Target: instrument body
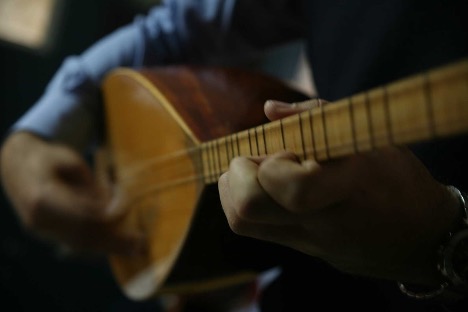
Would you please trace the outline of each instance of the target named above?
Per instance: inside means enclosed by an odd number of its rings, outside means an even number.
[[[257,272],[275,264],[273,253],[278,248],[265,243],[237,236],[230,231],[220,203],[215,180],[208,182],[203,177],[201,155],[195,148],[202,143],[267,122],[263,112],[263,104],[269,97],[286,101],[305,100],[305,96],[280,82],[260,74],[225,68],[171,67],[136,71],[128,69],[120,69],[112,73],[104,83],[106,143],[100,157],[98,175],[111,177],[110,182],[112,188],[126,214],[121,226],[131,231],[141,231],[149,240],[149,254],[145,257],[110,256],[110,263],[117,279],[129,298],[142,299],[164,292],[185,292],[200,291],[238,283],[253,278]]]
[[[462,134],[468,132],[468,59],[417,75],[325,105],[317,105],[311,110],[270,123],[264,116],[263,103],[270,98],[294,103],[306,100],[305,96],[281,82],[261,74],[237,69],[180,66],[139,70],[120,69],[110,74],[103,85],[105,103],[106,131],[105,160],[97,171],[102,176],[111,176],[110,183],[126,215],[120,225],[128,230],[141,231],[148,239],[149,254],[139,257],[111,256],[110,261],[116,277],[128,297],[142,299],[165,292],[185,292],[205,290],[242,282],[253,278],[258,271],[276,265],[289,250],[263,242],[237,236],[230,231],[220,204],[216,184],[219,175],[228,170],[229,162],[236,156],[268,155],[285,149],[296,153],[301,160],[313,158],[318,161],[325,161],[392,145],[404,145]]]

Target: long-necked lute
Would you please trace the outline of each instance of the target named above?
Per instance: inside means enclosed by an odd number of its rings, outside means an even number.
[[[98,172],[109,180],[125,216],[119,225],[127,230],[142,232],[148,240],[148,252],[143,256],[110,256],[111,265],[117,280],[126,294],[133,299],[143,299],[166,292],[199,291],[242,282],[252,278],[258,271],[276,265],[275,258],[281,251],[271,244],[237,236],[230,231],[220,205],[216,184],[219,175],[227,170],[230,162],[236,156],[266,155],[285,150],[295,152],[300,159],[314,159],[321,161],[352,155],[391,145],[404,145],[464,134],[468,129],[468,59],[457,62],[416,75],[325,105],[317,105],[311,110],[270,123],[264,116],[263,105],[266,99],[275,99],[289,102],[314,101],[277,80],[259,73],[239,69],[186,66],[134,70],[124,68],[113,71],[103,83],[106,138]]]

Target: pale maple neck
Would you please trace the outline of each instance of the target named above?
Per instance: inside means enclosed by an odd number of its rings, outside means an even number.
[[[468,131],[468,59],[404,79],[321,106],[316,99],[310,100],[315,107],[307,111],[201,144],[200,149],[203,168],[203,178],[206,183],[214,183],[223,172],[227,171],[231,160],[238,156],[258,156],[271,154],[285,150],[293,152],[302,160],[309,159],[324,161],[391,145],[403,145],[456,135]]]

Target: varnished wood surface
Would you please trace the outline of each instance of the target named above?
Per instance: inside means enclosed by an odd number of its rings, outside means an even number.
[[[144,257],[111,257],[111,262],[117,279],[128,296],[139,300],[165,292],[201,291],[243,281],[252,277],[257,270],[275,265],[285,251],[280,247],[237,236],[230,231],[220,205],[216,185],[217,177],[228,169],[230,160],[236,156],[264,155],[283,150],[293,151],[302,159],[312,158],[323,161],[394,144],[407,144],[467,133],[468,128],[468,60],[462,61],[405,79],[325,105],[319,105],[309,111],[272,122],[267,122],[263,113],[263,104],[268,98],[292,102],[304,100],[304,96],[281,83],[263,75],[237,69],[190,67],[170,67],[135,71],[128,69],[117,70],[108,77],[104,85],[106,116],[107,160],[114,173],[113,186],[121,207],[127,214],[121,226],[130,231],[142,231],[148,238],[149,254]]]
[[[253,277],[256,260],[251,262],[257,252],[268,253],[269,245],[238,237],[232,234],[223,215],[215,187],[205,185],[202,176],[201,159],[195,149],[201,142],[266,122],[263,112],[263,103],[271,97],[288,101],[304,100],[304,96],[280,83],[263,75],[232,69],[185,67],[169,67],[138,72],[126,69],[118,70],[108,77],[103,87],[105,99],[106,130],[108,162],[113,171],[115,195],[119,197],[120,205],[128,214],[121,226],[130,231],[141,231],[149,238],[149,253],[147,257],[133,257],[111,256],[111,263],[116,277],[129,297],[141,299],[163,292],[174,291],[196,291],[236,283]]]

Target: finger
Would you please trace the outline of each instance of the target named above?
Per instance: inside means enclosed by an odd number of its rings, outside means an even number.
[[[257,177],[258,164],[245,157],[237,157],[231,162],[229,173],[224,175],[220,182],[220,192],[227,207],[230,211],[227,217],[231,217],[231,221],[236,221],[257,223],[284,224],[290,224],[294,222],[293,218],[268,195],[261,187],[258,182]]]
[[[287,226],[272,225],[264,222],[256,222],[244,217],[239,216],[229,191],[229,173],[225,173],[220,178],[218,183],[221,196],[221,203],[229,225],[231,229],[236,234],[264,240],[277,242],[280,238],[285,242],[286,232],[291,236],[292,232],[290,231],[283,231]],[[290,230],[297,228],[293,227]]]
[[[290,211],[296,213],[308,212],[313,213],[319,213],[325,208],[332,206],[344,200],[349,191],[349,181],[346,166],[340,161],[324,164],[320,164],[312,160],[308,160],[301,163],[296,160],[292,159],[290,155],[283,153],[277,153],[260,164],[258,172],[258,180],[261,186],[278,203]]]
[[[220,193],[220,197],[223,209],[230,227],[233,232],[239,235],[245,236],[277,243],[281,242],[286,243],[289,241],[286,237],[297,237],[293,233],[298,230],[298,227],[291,225],[285,225],[281,226],[277,225],[272,225],[268,223],[261,223],[255,222],[247,218],[241,217],[238,213],[230,192],[229,183],[230,178],[229,177],[230,173],[226,171],[220,178],[218,182],[218,186]]]
[[[265,114],[271,121],[276,120],[308,110],[318,107],[323,104],[328,103],[326,101],[321,99],[316,98],[307,101],[294,103],[286,103],[281,101],[273,100],[267,100],[264,106],[264,110]]]
[[[231,197],[228,192],[223,191],[229,188],[229,173],[224,173],[219,180],[219,185],[221,196],[222,207],[227,218],[228,223],[231,229],[235,234],[279,244],[304,251],[311,255],[317,255],[321,254],[320,248],[314,245],[311,231],[305,232],[304,228],[297,224],[274,224],[253,222],[240,217],[237,213]],[[307,244],[303,243],[303,237],[307,237]]]
[[[222,207],[230,228],[237,234],[249,236],[242,229],[249,226],[252,222],[239,217],[236,210],[229,186],[229,172],[225,172],[227,173],[222,174],[218,181],[218,188]]]

